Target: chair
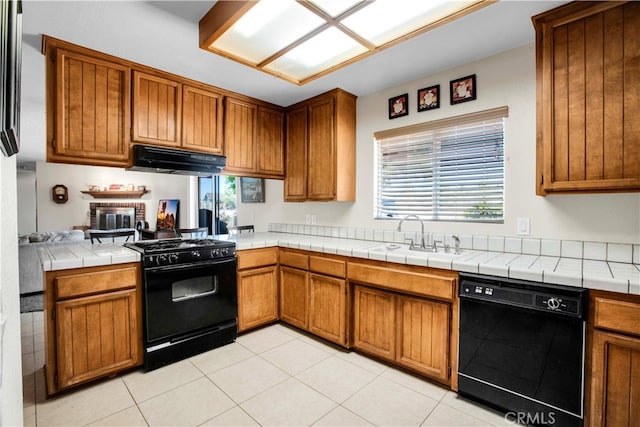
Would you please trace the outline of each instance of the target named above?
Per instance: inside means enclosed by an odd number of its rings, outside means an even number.
[[[208,227],[200,227],[196,228],[176,228],[176,233],[177,237],[188,237],[192,238],[197,237],[206,238],[208,234]]]
[[[130,230],[110,231],[92,231],[88,234],[90,234],[91,243],[93,244],[95,238],[98,243],[102,243],[101,238],[111,238],[114,243],[116,237],[126,237],[125,242],[131,237],[135,240],[135,229]]]
[[[252,225],[246,225],[244,226],[236,226],[228,227],[228,230],[229,234],[242,234],[243,232],[252,233],[254,232],[254,226]]]

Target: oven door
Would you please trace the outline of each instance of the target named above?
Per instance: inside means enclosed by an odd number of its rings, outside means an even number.
[[[227,321],[236,319],[237,313],[236,258],[229,259],[145,269],[144,278],[145,328],[145,344],[153,344],[178,339],[187,334],[197,333]]]

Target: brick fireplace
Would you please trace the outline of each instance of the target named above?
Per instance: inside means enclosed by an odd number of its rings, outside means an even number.
[[[146,203],[90,203],[89,211],[90,215],[90,229],[100,229],[135,228],[135,224],[139,221],[144,221],[146,217],[145,211]]]

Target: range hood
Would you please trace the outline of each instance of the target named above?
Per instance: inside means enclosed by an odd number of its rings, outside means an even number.
[[[226,163],[226,157],[222,156],[198,153],[182,150],[148,146],[144,145],[134,145],[133,150],[133,165],[125,169],[127,170],[184,175],[210,176],[219,174]]]

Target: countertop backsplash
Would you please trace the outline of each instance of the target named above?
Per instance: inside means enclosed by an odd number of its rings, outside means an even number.
[[[609,242],[595,242],[572,240],[565,240],[476,235],[467,235],[461,234],[456,236],[460,239],[460,249],[533,255],[537,255],[588,260],[640,264],[640,244],[625,244]],[[398,232],[393,230],[364,228],[281,223],[269,223],[269,232],[275,232],[347,239],[364,240],[389,243],[408,243],[407,239],[411,239],[416,243],[420,242],[420,232],[412,231],[404,231]],[[454,241],[451,234],[425,232],[425,243],[430,244],[435,240],[441,242],[439,246],[446,244],[453,247]]]

